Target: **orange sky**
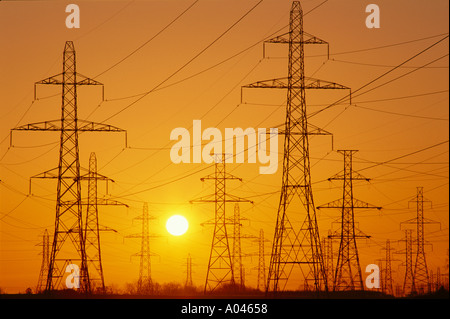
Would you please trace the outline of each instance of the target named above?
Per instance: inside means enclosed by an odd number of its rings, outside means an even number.
[[[78,89],[78,118],[99,122],[105,121],[128,131],[128,149],[122,134],[84,133],[80,135],[80,163],[87,168],[90,152],[96,152],[99,172],[115,180],[109,187],[109,197],[125,202],[131,207],[99,207],[100,223],[119,232],[101,234],[103,263],[106,285],[120,288],[138,278],[139,259],[129,257],[140,250],[140,240],[123,238],[140,231],[139,222],[133,219],[141,214],[143,202],[148,202],[152,217],[151,232],[165,236],[152,240],[152,278],[156,282],[185,281],[186,258],[189,252],[193,259],[193,281],[203,287],[213,229],[199,225],[215,217],[213,204],[191,205],[188,201],[214,192],[213,181],[200,182],[200,178],[213,172],[215,167],[204,164],[173,164],[170,160],[170,131],[178,126],[190,129],[193,119],[201,119],[203,128],[271,127],[284,123],[285,91],[247,90],[241,105],[240,86],[257,81],[287,76],[287,46],[268,44],[263,60],[262,43],[202,74],[149,94],[119,114],[115,114],[138,99],[132,96],[151,90],[206,47],[258,2],[247,0],[201,0],[183,17],[123,62],[107,70],[155,35],[194,1],[76,1],[81,11],[81,29],[66,29],[65,1],[0,1],[0,287],[4,291],[12,293],[36,287],[41,261],[39,244],[45,229],[52,229],[55,216],[56,183],[52,180],[33,180],[29,197],[29,177],[58,166],[58,134],[46,132],[14,133],[14,147],[9,148],[9,130],[23,124],[56,119],[60,116],[60,88],[45,86],[38,87],[38,100],[33,103],[33,83],[61,72],[64,43],[68,40],[74,41],[77,57],[77,72],[104,83],[106,101],[101,103],[101,90],[92,86]],[[311,170],[315,205],[325,204],[342,196],[342,183],[324,181],[343,169],[342,157],[335,149],[357,149],[353,167],[372,181],[354,183],[355,198],[383,207],[382,211],[360,210],[356,212],[359,229],[373,238],[358,242],[362,269],[384,256],[383,246],[388,238],[393,248],[401,251],[405,246],[395,242],[404,236],[399,223],[415,217],[415,208],[407,203],[416,195],[416,187],[424,186],[425,197],[433,202],[432,208],[426,207],[425,216],[441,224],[426,226],[428,268],[445,274],[448,246],[448,55],[448,39],[358,93],[377,86],[441,57],[437,62],[353,99],[353,105],[338,105],[310,118],[310,122],[333,133],[334,152],[328,136],[310,139]],[[367,29],[365,7],[370,1],[330,0],[304,17],[304,30],[330,43],[330,59],[326,60],[326,47],[306,47],[306,75],[342,84],[355,90],[442,38],[448,31],[448,1],[401,0],[397,1],[377,0],[381,13],[381,29]],[[287,32],[291,0],[265,0],[221,39],[163,85],[174,84],[231,57],[284,27],[280,33]],[[259,175],[259,164],[229,164],[226,169],[244,182],[230,181],[226,188],[231,194],[253,200],[255,205],[241,204],[241,214],[248,219],[240,232],[257,237],[261,228],[272,242],[281,183],[283,138],[279,136],[279,169],[274,175]],[[312,113],[344,96],[343,92],[307,92],[308,112]],[[179,237],[169,236],[165,229],[166,219],[174,214],[184,215],[190,222],[189,232]],[[339,211],[321,210],[317,213],[321,236],[325,236],[339,215]],[[256,287],[258,257],[244,257],[246,285]],[[403,255],[394,255],[400,261],[393,264],[395,282],[403,285]],[[258,252],[257,242],[243,238],[242,249],[248,255]],[[322,0],[301,1],[305,13],[320,4]],[[374,165],[441,143],[445,143],[383,165]],[[105,186],[100,185],[100,196],[105,195]],[[227,210],[230,217],[234,208],[231,203]],[[270,251],[271,243],[267,243],[266,252]]]

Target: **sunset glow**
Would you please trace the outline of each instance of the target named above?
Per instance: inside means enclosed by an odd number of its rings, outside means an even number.
[[[188,229],[189,225],[187,219],[184,217],[180,215],[173,215],[167,220],[166,224],[166,228],[169,233],[174,236],[181,236],[181,235],[185,234]]]

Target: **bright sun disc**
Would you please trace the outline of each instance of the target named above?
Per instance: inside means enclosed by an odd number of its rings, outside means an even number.
[[[169,218],[166,223],[166,228],[168,232],[172,235],[177,236],[183,235],[187,230],[189,225],[188,226],[188,222],[185,217],[184,217],[180,215],[174,215]]]

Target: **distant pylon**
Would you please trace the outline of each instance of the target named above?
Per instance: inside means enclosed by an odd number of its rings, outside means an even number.
[[[142,221],[142,232],[139,234],[125,236],[128,238],[141,238],[141,251],[133,255],[140,257],[140,265],[139,272],[138,285],[137,290],[139,294],[153,294],[153,284],[151,274],[151,256],[153,255],[150,250],[150,237],[159,237],[154,235],[150,235],[149,230],[149,220],[155,218],[150,216],[149,215],[148,208],[148,204],[144,202],[143,207],[143,214],[135,219]]]
[[[104,85],[94,80],[86,77],[76,72],[76,56],[73,41],[66,41],[63,56],[63,72],[35,83],[35,100],[36,98],[36,84],[60,85],[62,89],[61,119],[22,125],[11,130],[10,141],[12,145],[12,131],[61,131],[60,140],[59,166],[33,177],[34,178],[50,178],[57,179],[57,192],[55,225],[46,286],[47,291],[67,288],[61,283],[69,264],[76,264],[79,269],[80,290],[84,292],[90,292],[89,276],[86,258],[82,216],[81,189],[78,134],[85,131],[120,132],[126,131],[107,124],[78,120],[77,93],[77,87],[83,85]]]
[[[270,291],[274,293],[287,289],[298,289],[300,283],[305,285],[305,290],[311,290],[307,286],[311,285],[313,290],[317,291],[326,288],[326,275],[324,269],[319,232],[316,216],[311,183],[309,149],[309,135],[331,135],[329,133],[308,123],[308,118],[306,110],[306,89],[349,89],[335,83],[305,77],[304,58],[304,44],[327,44],[326,42],[303,31],[303,12],[299,1],[293,1],[290,14],[289,32],[271,39],[265,42],[289,44],[288,74],[287,78],[281,78],[258,82],[244,86],[243,88],[258,88],[287,89],[287,100],[284,130],[278,132],[284,135],[283,170],[281,190],[273,241],[266,288],[266,292]],[[296,277],[296,281],[291,287],[287,287],[290,276]]]
[[[97,185],[99,180],[110,181],[114,181],[102,175],[97,172],[97,160],[95,152],[91,152],[89,160],[89,169],[87,175],[81,176],[80,179],[88,181],[88,195],[87,202],[82,201],[82,205],[87,206],[84,227],[84,235],[87,263],[90,279],[91,291],[106,293],[101,254],[100,235],[100,231],[114,231],[113,229],[99,225],[98,205],[122,205],[128,207],[127,205],[114,200],[111,200],[103,198],[98,198]]]
[[[226,226],[227,220],[225,213],[225,207],[227,202],[254,202],[231,195],[226,193],[226,180],[237,180],[242,181],[242,179],[226,173],[226,158],[225,154],[214,154],[215,168],[215,173],[202,178],[201,181],[211,179],[215,181],[215,193],[211,195],[190,201],[192,203],[204,203],[206,202],[215,203],[215,207],[214,230],[206,278],[204,292],[212,292],[216,289],[225,284],[234,285],[234,272],[229,243],[229,237]]]
[[[266,289],[266,271],[265,260],[264,243],[265,239],[264,238],[264,233],[263,229],[260,229],[259,240],[259,256],[258,261],[259,259],[258,266],[258,272],[257,289],[260,290],[265,291]]]
[[[384,293],[388,294],[389,295],[393,295],[394,293],[394,289],[392,273],[392,265],[391,250],[390,241],[391,240],[387,239],[385,248],[383,248],[386,252],[384,260],[386,265],[384,272]]]
[[[405,239],[401,240],[405,242],[405,250],[399,251],[395,253],[400,253],[405,255],[405,264],[404,262],[405,270],[405,275],[403,283],[403,294],[406,296],[413,292],[413,268],[412,263],[413,265],[412,259],[413,252],[412,245],[413,242],[412,237],[412,229],[405,229]]]
[[[241,228],[242,226],[241,221],[239,204],[235,202],[234,212],[234,216],[233,239],[233,254],[232,254],[234,278],[235,284],[239,286],[241,289],[244,288],[244,271],[242,262],[241,239]]]
[[[47,230],[46,228],[43,235],[43,239],[41,244],[43,248],[42,253],[42,262],[36,290],[37,293],[40,293],[44,291],[46,285],[48,273],[49,265],[49,258],[50,250],[49,235]]]
[[[324,255],[324,264],[327,278],[328,290],[332,290],[333,286],[334,278],[334,268],[333,243],[333,239],[331,235],[331,230],[329,230],[328,235],[328,237],[324,237],[322,240],[323,246],[322,250]]]
[[[355,228],[354,209],[359,208],[369,209],[374,208],[380,210],[380,208],[353,198],[353,180],[370,180],[352,170],[352,155],[358,151],[352,150],[338,150],[338,152],[344,155],[344,171],[328,179],[331,180],[343,180],[343,198],[331,202],[317,207],[318,209],[325,208],[336,208],[341,210],[341,226],[339,232],[328,237],[331,238],[339,238],[340,242],[336,268],[334,279],[333,290],[364,290],[358,252],[356,242],[357,238],[370,238]]]
[[[193,286],[192,273],[192,259],[190,254],[188,254],[187,258],[186,267],[187,265],[186,275],[187,273],[186,278],[185,287],[191,287]]]
[[[401,223],[402,224],[417,224],[416,254],[416,256],[414,268],[413,273],[413,292],[417,292],[422,293],[429,290],[429,277],[424,246],[425,246],[424,224],[439,223],[429,219],[424,218],[424,203],[431,203],[431,201],[424,199],[423,192],[423,187],[417,187],[417,194],[413,200],[409,201],[409,203],[415,203],[416,205],[417,217]]]

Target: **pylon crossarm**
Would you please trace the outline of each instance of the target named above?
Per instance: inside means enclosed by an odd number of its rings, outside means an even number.
[[[35,87],[39,84],[50,84],[59,85],[63,84],[63,73],[61,73],[56,75],[55,75],[39,81],[37,82],[35,82]]]
[[[50,121],[39,122],[27,124],[11,129],[17,131],[62,131],[61,120],[52,120]],[[78,120],[77,122],[78,124],[77,131],[91,131],[114,132],[126,132],[126,130],[110,125],[106,124],[93,122],[84,120]],[[75,127],[65,127],[64,130],[67,131],[75,131]]]
[[[108,199],[98,198],[97,197],[96,205],[100,205],[104,206],[108,205],[109,206],[122,206],[129,207],[128,205],[118,201]],[[92,204],[85,200],[83,200],[79,203],[82,205],[90,205]],[[73,202],[71,203],[76,203],[74,202]]]
[[[57,178],[59,174],[59,168],[57,167],[38,174],[31,177],[30,178],[30,179],[35,178]],[[72,176],[71,178],[73,178]]]
[[[215,194],[211,194],[206,196],[205,196],[192,200],[189,201],[190,204],[196,203],[209,202],[215,202]]]
[[[368,181],[368,183],[371,179],[365,177],[359,173],[355,171],[352,171],[351,174],[351,179],[354,180],[361,180]],[[343,171],[339,173],[329,178],[328,177],[328,181],[335,180],[344,180],[345,176],[344,172]]]
[[[353,208],[359,208],[370,209],[374,209],[381,210],[382,208],[383,207],[376,206],[369,203],[367,203],[357,199],[353,199]]]
[[[93,79],[87,77],[79,73],[76,74],[77,78],[81,78],[81,80],[77,81],[76,85],[101,85],[103,86],[104,84],[97,81]]]
[[[225,202],[248,202],[253,204],[253,201],[243,198],[238,197],[234,195],[228,194],[226,194]]]
[[[296,44],[300,44],[300,41],[293,40],[290,36],[290,32],[286,32],[286,33],[280,35],[273,38],[267,40],[263,42],[263,58],[267,57],[266,56],[265,51],[265,47],[266,43],[288,44],[291,43]],[[303,31],[303,38],[302,43],[305,44],[326,44],[327,46],[327,59],[329,59],[329,43],[315,36]]]
[[[109,205],[124,206],[128,208],[130,206],[126,204],[115,200],[108,199],[102,198],[98,198],[97,201],[97,205]]]
[[[61,120],[53,120],[49,121],[39,122],[22,125],[15,128],[11,129],[11,131],[15,130],[16,131],[61,131]]]
[[[333,201],[316,207],[317,209],[328,208],[343,208],[344,204],[342,199],[338,199]]]
[[[303,43],[306,44],[324,44],[328,45],[330,44],[326,41],[308,33],[304,31],[303,32]]]
[[[285,89],[339,89],[350,90],[350,105],[351,103],[351,88],[334,82],[312,78],[306,77],[303,85],[293,85],[289,86],[289,77],[284,77],[282,78],[278,78],[260,81],[245,85],[241,87],[241,103],[243,103],[243,89],[248,88],[254,88]]]
[[[114,132],[126,132],[126,130],[107,124],[102,123],[98,123],[84,120],[78,120],[78,131],[93,131]]]
[[[105,180],[113,182],[115,182],[114,180],[110,178],[96,172],[93,173],[94,177],[92,175],[92,171],[90,176],[89,169],[88,169],[81,167],[80,166],[80,170],[87,172],[86,174],[80,176],[80,179],[83,180],[88,180],[92,179],[101,180]]]

